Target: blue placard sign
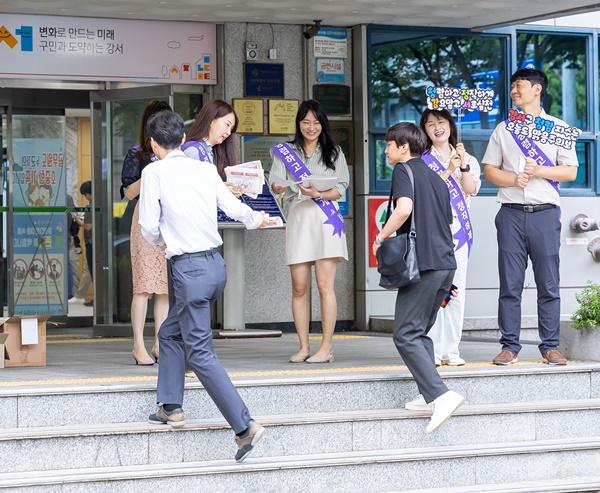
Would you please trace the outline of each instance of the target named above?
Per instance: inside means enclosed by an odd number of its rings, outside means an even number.
[[[259,63],[247,62],[244,66],[244,75],[245,89],[244,93],[246,97],[252,96],[265,97],[284,97],[284,65],[279,63]]]
[[[240,196],[240,200],[256,211],[264,212],[273,217],[276,216],[281,218],[283,223],[285,224],[285,218],[277,202],[271,193],[266,183],[263,187],[263,192],[254,199],[245,195]],[[218,208],[218,217],[217,215],[219,225],[231,225],[233,224],[242,226],[240,225],[242,224],[229,217],[222,211]]]

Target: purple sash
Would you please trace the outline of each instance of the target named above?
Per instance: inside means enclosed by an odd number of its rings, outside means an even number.
[[[196,141],[187,141],[181,146],[181,150],[185,152],[185,150],[191,147],[197,150],[199,154],[199,160],[201,161],[208,162],[214,165],[212,157],[209,154],[206,149],[200,142]]]
[[[272,155],[278,157],[286,167],[288,171],[294,178],[296,182],[300,182],[311,176],[311,172],[295,151],[286,143],[281,143],[271,148]],[[326,217],[324,224],[329,224],[333,226],[333,235],[337,235],[341,237],[345,230],[345,226],[343,218],[340,213],[338,208],[333,201],[317,199],[312,198],[314,202],[322,211]]]
[[[473,240],[473,232],[469,213],[465,198],[459,185],[453,177],[449,176],[447,182],[450,198],[451,205],[455,212],[459,221],[460,229],[455,233],[454,237],[458,242],[456,248],[458,251],[466,242],[470,256]],[[447,169],[429,152],[425,152],[421,157],[430,169],[439,174]]]
[[[508,132],[512,137],[519,148],[526,157],[530,157],[534,159],[538,165],[546,166],[550,167],[555,165],[554,164],[535,142],[529,137],[521,134],[517,135],[506,128]],[[560,186],[557,181],[546,179],[551,186],[560,194]],[[506,125],[510,120],[505,120]]]

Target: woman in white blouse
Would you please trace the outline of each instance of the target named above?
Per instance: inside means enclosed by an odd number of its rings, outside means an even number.
[[[451,175],[460,187],[468,209],[470,204],[470,198],[478,193],[481,184],[480,173],[480,166],[476,158],[466,152],[463,143],[457,141],[457,129],[451,114],[446,110],[428,110],[422,114],[420,125],[426,134],[428,143],[428,152],[447,169],[439,175],[446,181]],[[464,319],[466,280],[469,254],[468,244],[463,244],[458,248],[455,240],[455,253],[457,268],[453,284],[457,286],[459,294],[447,307],[439,310],[436,321],[428,335],[433,340],[436,364],[446,364],[452,366],[460,366],[465,364],[459,353],[459,343],[461,338]],[[453,235],[459,230],[460,226],[456,212],[453,207],[453,216],[452,231]]]
[[[328,363],[334,360],[332,342],[337,316],[337,305],[334,287],[337,263],[348,258],[347,246],[345,233],[335,234],[332,225],[324,223],[327,219],[317,203],[318,199],[335,203],[344,196],[349,183],[349,172],[345,157],[340,147],[333,141],[328,118],[316,100],[303,101],[297,113],[295,139],[288,144],[303,162],[314,177],[337,177],[337,184],[329,189],[320,191],[312,186],[308,187],[294,184],[295,180],[279,157],[274,156],[269,179],[274,192],[284,194],[284,207],[287,211],[286,242],[287,263],[290,267],[292,283],[292,311],[300,345],[299,351],[290,357],[291,363]],[[312,266],[314,267],[321,305],[321,317],[323,338],[319,350],[311,356],[309,344],[310,304],[309,292]]]

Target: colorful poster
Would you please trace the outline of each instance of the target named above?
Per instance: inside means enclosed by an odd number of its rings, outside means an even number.
[[[66,180],[66,169],[64,155],[64,139],[34,138],[14,138],[13,143],[14,169],[13,178],[13,207],[33,207],[66,206],[65,184]]]
[[[324,58],[347,58],[347,29],[343,27],[322,27],[314,38],[314,56]]]
[[[0,21],[0,77],[84,80],[135,81],[154,83],[216,84],[216,25],[196,22],[178,22],[8,14],[0,14]]]
[[[21,315],[41,314],[52,315],[66,315],[67,275],[67,255],[66,214],[62,213],[15,213],[13,225],[13,261],[12,259],[14,313]]]
[[[345,82],[344,59],[324,58],[318,58],[316,61],[316,73],[315,78],[317,82],[341,83]]]

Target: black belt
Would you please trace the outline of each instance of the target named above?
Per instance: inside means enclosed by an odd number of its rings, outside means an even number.
[[[503,203],[502,206],[507,207],[512,209],[516,209],[528,213],[532,213],[550,209],[558,207],[554,204],[534,204],[536,205],[529,204],[507,203]]]
[[[173,262],[183,259],[189,258],[200,257],[206,257],[211,256],[218,252],[218,248],[215,247],[211,249],[203,251],[188,253],[173,256],[169,259]]]

